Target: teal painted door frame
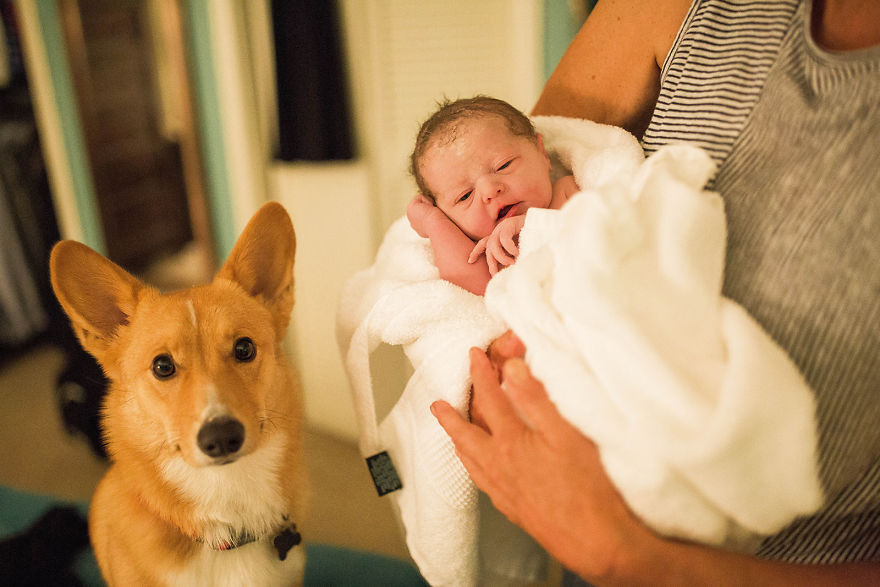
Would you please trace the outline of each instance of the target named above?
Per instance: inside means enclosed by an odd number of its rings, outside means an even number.
[[[211,216],[216,258],[221,260],[226,258],[234,244],[236,236],[230,182],[226,170],[228,168],[224,143],[217,85],[214,69],[209,0],[186,0],[182,3],[190,54],[187,59],[190,69],[203,166],[206,182],[208,202]]]
[[[49,73],[54,91],[54,104],[61,122],[61,133],[66,157],[73,186],[73,191],[83,242],[103,255],[107,253],[88,158],[88,154],[77,105],[77,100],[71,76],[68,58],[57,2],[36,0],[35,4],[47,58]]]

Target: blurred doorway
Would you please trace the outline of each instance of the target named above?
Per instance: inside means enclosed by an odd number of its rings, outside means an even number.
[[[99,214],[109,258],[136,273],[145,271],[155,262],[186,250],[194,281],[207,280],[213,267],[213,246],[195,126],[186,56],[184,30],[179,0],[58,0],[63,29],[88,153]]]

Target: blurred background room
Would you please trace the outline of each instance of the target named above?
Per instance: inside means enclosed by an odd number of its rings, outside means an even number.
[[[287,346],[300,377],[307,403],[309,456],[314,488],[313,512],[302,528],[308,540],[409,560],[389,502],[378,498],[356,448],[357,426],[335,336],[335,307],[345,279],[370,264],[386,228],[403,214],[415,188],[406,170],[415,132],[438,100],[490,93],[529,112],[543,84],[593,3],[583,0],[107,0],[0,0],[0,440],[0,487],[85,504],[106,466],[96,427],[97,407],[106,382],[93,361],[81,352],[55,302],[48,281],[48,252],[59,237],[80,240],[160,289],[176,289],[208,281],[253,213],[264,201],[277,200],[289,210],[297,233],[296,300]],[[388,347],[374,358],[379,418],[391,408],[408,375],[404,356]],[[0,492],[0,510],[10,505]],[[11,532],[0,519],[0,535]]]

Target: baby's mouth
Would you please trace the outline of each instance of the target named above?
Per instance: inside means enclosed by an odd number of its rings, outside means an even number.
[[[497,217],[495,221],[499,221],[506,217],[511,211],[514,208],[515,204],[511,204],[500,209]]]

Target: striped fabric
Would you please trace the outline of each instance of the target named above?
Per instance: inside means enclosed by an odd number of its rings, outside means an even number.
[[[661,72],[661,91],[650,125],[642,139],[647,154],[664,144],[682,138],[700,145],[719,163],[724,160],[761,92],[767,73],[775,60],[780,43],[789,26],[799,0],[745,0],[726,2],[694,2]]]
[[[817,48],[809,33],[810,1],[696,0],[663,67],[659,102],[643,142],[648,153],[669,142],[688,140],[706,148],[720,166],[711,186],[724,196],[729,226],[724,294],[742,304],[789,353],[816,392],[820,471],[827,498],[826,506],[813,517],[798,520],[778,535],[766,539],[757,554],[770,558],[803,562],[827,562],[880,559],[880,97],[880,47],[837,55]]]

